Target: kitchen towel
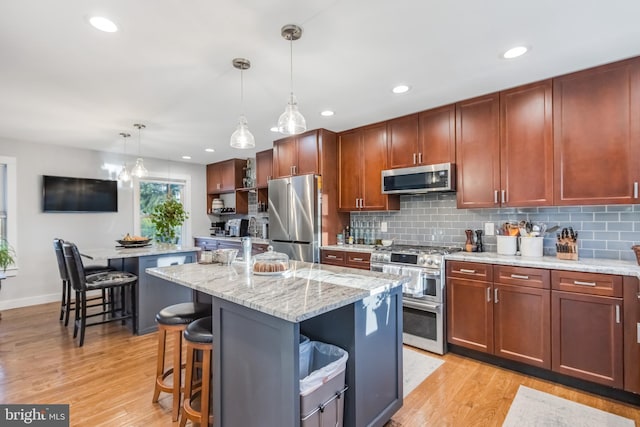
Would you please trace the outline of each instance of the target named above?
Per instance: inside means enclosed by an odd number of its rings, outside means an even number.
[[[444,362],[443,360],[425,355],[409,348],[405,346],[403,348],[403,397],[407,397],[411,391],[412,391],[419,385]]]
[[[579,426],[584,427],[635,427],[635,422],[630,419],[613,414],[533,389],[520,385],[502,427],[536,427],[540,426],[569,427]]]

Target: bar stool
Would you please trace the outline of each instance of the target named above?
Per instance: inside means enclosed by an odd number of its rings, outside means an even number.
[[[185,427],[187,419],[202,426],[209,426],[209,421],[211,392],[210,394],[211,361],[213,346],[212,323],[212,317],[210,316],[196,320],[189,324],[184,333],[186,344],[187,357],[184,394],[183,411],[180,420],[180,427]],[[197,367],[196,358],[196,351],[201,352],[201,376],[200,383],[194,386],[193,382],[194,372]]]
[[[172,412],[172,419],[175,423],[178,419],[180,403],[182,356],[182,334],[192,321],[211,315],[211,305],[200,303],[180,303],[163,308],[155,317],[158,324],[158,354],[155,387],[152,402],[157,404],[160,392],[171,393],[173,397]],[[165,351],[168,333],[173,339],[173,362],[171,367],[165,371]],[[164,379],[173,374],[172,384],[167,384]]]

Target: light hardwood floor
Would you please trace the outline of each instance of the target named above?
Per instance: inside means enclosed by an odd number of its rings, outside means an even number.
[[[58,304],[54,303],[4,311],[0,323],[0,403],[70,404],[71,426],[178,426],[171,422],[171,398],[165,394],[157,405],[151,403],[154,382],[157,338],[156,333],[135,337],[117,323],[88,328],[84,348],[78,348],[72,337],[72,326],[65,328],[58,320]],[[412,392],[404,401],[404,405],[388,424],[388,427],[439,426],[501,426],[520,384],[632,419],[640,426],[640,408],[614,401],[451,354],[443,356],[445,363]]]

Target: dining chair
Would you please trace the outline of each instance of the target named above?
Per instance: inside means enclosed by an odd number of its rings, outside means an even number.
[[[76,245],[70,242],[63,242],[63,250],[64,258],[71,286],[75,292],[75,306],[74,339],[80,331],[79,347],[83,347],[86,327],[117,321],[121,321],[124,325],[127,319],[131,319],[133,333],[136,333],[136,289],[138,280],[137,276],[129,272],[115,271],[109,271],[86,275],[80,253]],[[112,292],[113,297],[106,303],[106,307],[96,312],[88,312],[87,293],[96,290],[106,290]],[[89,323],[88,319],[97,317],[102,315],[102,320],[97,320]]]

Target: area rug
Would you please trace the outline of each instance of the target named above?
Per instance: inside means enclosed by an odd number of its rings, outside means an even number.
[[[564,426],[599,427],[605,426],[610,427],[635,427],[635,422],[630,419],[616,415],[546,393],[520,385],[502,427],[530,427],[547,426],[560,427]]]
[[[403,346],[403,397],[405,397],[420,384],[444,362],[443,360],[428,356]]]

